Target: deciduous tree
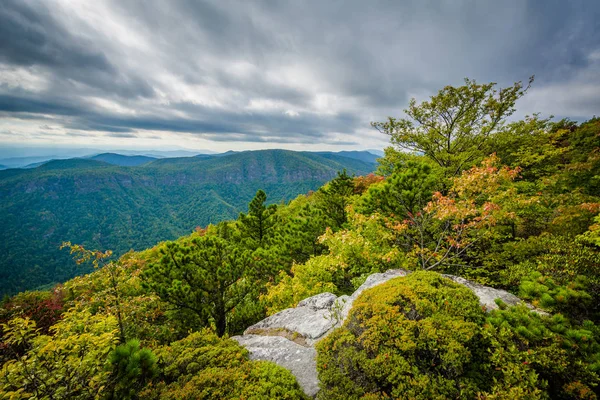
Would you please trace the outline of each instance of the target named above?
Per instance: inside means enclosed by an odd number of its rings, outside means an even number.
[[[373,122],[372,126],[381,132],[391,136],[391,143],[401,149],[423,154],[436,162],[443,168],[448,177],[456,176],[484,157],[489,150],[486,146],[490,137],[501,128],[507,118],[515,112],[514,103],[523,96],[533,81],[532,76],[524,89],[520,81],[506,88],[496,89],[496,83],[477,84],[475,80],[465,79],[465,85],[457,87],[447,86],[441,90],[428,101],[424,101],[420,104],[413,98],[405,111],[407,118],[397,119],[390,116],[386,122]]]

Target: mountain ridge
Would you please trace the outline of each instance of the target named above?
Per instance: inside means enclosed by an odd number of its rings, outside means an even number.
[[[88,270],[77,269],[67,253],[57,250],[62,241],[81,243],[91,248],[113,249],[118,256],[131,249],[140,250],[161,241],[174,239],[190,232],[196,227],[236,218],[239,212],[244,210],[258,189],[266,190],[269,203],[278,203],[317,189],[344,168],[351,174],[365,174],[374,170],[375,164],[341,156],[323,156],[309,152],[297,152],[286,150],[263,150],[236,153],[219,157],[205,158],[190,157],[157,159],[137,166],[118,166],[97,160],[81,158],[50,161],[35,169],[12,169],[0,171],[0,222],[4,227],[0,234],[0,292],[18,291],[49,283],[63,281]],[[31,275],[39,279],[32,286]]]

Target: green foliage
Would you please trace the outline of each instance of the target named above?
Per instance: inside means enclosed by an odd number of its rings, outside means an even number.
[[[384,149],[384,156],[378,160],[379,164],[377,168],[376,174],[384,177],[388,177],[397,170],[406,166],[408,162],[412,161],[415,162],[428,162],[434,165],[438,164],[425,156],[398,150],[393,147],[388,147]]]
[[[106,383],[109,379],[108,356],[118,341],[117,322],[115,318],[101,315],[92,315],[88,312],[78,312],[70,311],[64,314],[63,319],[51,328],[52,336],[35,334],[35,324],[31,320],[16,318],[3,325],[5,333],[5,342],[11,345],[18,345],[29,349],[24,356],[15,355],[14,359],[5,362],[0,372],[0,398],[21,399],[46,399],[57,398],[80,399],[91,399],[106,394]]]
[[[64,295],[62,286],[58,286],[50,291],[29,291],[20,293],[8,299],[0,308],[0,323],[6,323],[15,317],[28,318],[35,322],[37,329],[42,333],[48,333],[51,326],[58,322],[64,310]]]
[[[344,226],[347,221],[347,213],[346,208],[350,203],[350,198],[354,192],[354,186],[353,179],[347,173],[345,168],[342,172],[338,172],[337,177],[332,180],[325,186],[318,190],[319,200],[317,205],[322,211],[324,216],[328,219],[329,225],[334,231]]]
[[[395,236],[392,230],[387,229],[382,225],[386,222],[376,214],[368,217],[354,212],[350,206],[348,228],[335,232],[330,229],[318,240],[329,249],[329,253],[313,257],[303,264],[294,264],[289,273],[284,271],[280,272],[277,282],[267,284],[267,294],[262,297],[270,314],[294,306],[301,300],[310,296],[325,292],[331,292],[337,294],[350,294],[361,285],[366,277],[371,273],[380,272],[390,269],[406,267],[406,261],[404,255],[395,245]]]
[[[327,249],[326,245],[319,241],[319,237],[325,233],[327,226],[326,218],[322,210],[309,202],[301,208],[297,215],[292,217],[281,227],[279,241],[284,247],[284,252],[289,255],[290,259],[294,262],[301,263],[308,261],[311,257],[315,257],[325,253]]]
[[[265,205],[267,197],[266,193],[262,190],[258,190],[255,196],[249,204],[247,214],[240,213],[238,221],[240,232],[249,247],[254,250],[260,247],[264,247],[272,236],[272,232],[276,223],[275,218],[275,214],[277,210],[277,206],[272,204],[268,206]]]
[[[405,110],[408,118],[396,119],[391,117],[385,122],[373,122],[372,126],[391,137],[391,143],[402,149],[423,154],[438,163],[448,177],[454,176],[478,162],[486,155],[490,136],[500,129],[507,117],[513,114],[515,101],[524,95],[529,86],[524,89],[521,82],[499,90],[495,89],[495,83],[478,84],[473,80],[465,79],[465,85],[458,87],[446,86],[428,101],[417,104],[415,98],[410,101],[409,108]],[[529,84],[534,81],[531,77]]]
[[[109,359],[112,366],[112,373],[111,380],[114,384],[110,398],[129,400],[138,398],[138,394],[144,386],[156,376],[159,372],[156,363],[157,359],[151,350],[140,348],[140,341],[133,339],[119,346],[110,354]]]
[[[478,326],[485,319],[477,299],[471,291],[435,273],[425,272],[416,272],[405,278],[397,278],[362,293],[356,301],[345,324],[318,344],[317,366],[322,387],[319,399],[396,398],[472,398],[480,386],[485,384],[485,376],[480,373]]]
[[[549,119],[540,119],[537,114],[532,117],[527,117],[523,120],[511,123],[493,137],[493,149],[506,165],[522,168],[522,174],[524,178],[531,181],[552,175],[558,172],[563,158],[568,149],[566,139],[567,131],[563,129],[551,129],[552,125]]]
[[[372,186],[363,197],[361,210],[365,213],[377,212],[401,221],[408,218],[408,214],[415,214],[422,210],[430,200],[435,190],[440,188],[440,175],[429,163],[409,160],[402,167],[397,167],[391,175],[381,184]]]
[[[545,305],[551,310],[561,311],[576,319],[587,318],[598,318],[600,299],[600,248],[590,244],[581,238],[567,240],[563,237],[547,234],[516,241],[505,243],[500,250],[494,251],[484,264],[484,268],[488,270],[500,269],[497,280],[503,286],[532,300],[542,301],[541,294],[545,293]],[[557,301],[553,296],[563,293]],[[523,288],[523,282],[528,282],[527,289]],[[549,288],[543,289],[540,284]]]
[[[522,280],[520,286],[519,294],[522,299],[531,301],[534,306],[539,306],[550,311],[567,313],[573,319],[581,319],[589,316],[587,311],[592,305],[593,298],[587,291],[589,285],[587,279],[583,276],[576,277],[574,281],[566,285],[559,285],[550,277],[544,276],[539,272],[534,272]]]
[[[279,150],[267,150],[237,153],[221,157],[161,159],[136,167],[121,167],[91,160],[56,160],[38,168],[0,171],[0,227],[0,296],[65,281],[75,276],[91,272],[91,268],[78,267],[66,253],[59,251],[58,246],[62,241],[70,241],[91,249],[111,249],[119,256],[131,250],[142,250],[163,240],[173,240],[200,227],[237,217],[260,188],[266,191],[274,203],[289,200],[302,193],[317,189],[344,168],[353,173],[365,174],[375,170],[373,164],[342,156]]]
[[[590,227],[588,231],[584,233],[581,237],[582,241],[592,244],[600,248],[600,215],[597,215],[594,220],[595,223]]]
[[[544,317],[532,312],[524,306],[492,311],[482,332],[489,344],[490,362],[489,367],[493,374],[493,384],[486,396],[493,399],[513,398],[566,399],[578,398],[595,399],[594,389],[600,382],[598,374],[600,367],[599,329],[589,320],[580,325],[574,325],[566,318],[560,314],[550,317]]]
[[[158,249],[152,249],[142,253],[128,253],[120,258],[116,269],[108,268],[99,268],[91,274],[73,279],[64,284],[65,300],[70,308],[79,312],[88,311],[93,314],[118,315],[120,311],[125,338],[142,338],[145,345],[153,345],[169,342],[189,332],[189,326],[179,326],[178,321],[172,317],[169,304],[161,302],[159,297],[143,287],[141,278],[142,270],[146,269],[148,260],[159,260]],[[114,300],[114,279],[116,279],[120,299],[118,308]]]
[[[567,165],[564,178],[568,183],[570,187],[580,187],[588,194],[597,196],[600,191],[600,118],[596,117],[580,125],[577,129],[573,129],[571,135],[569,135],[569,149],[570,165]]]
[[[214,333],[207,330],[191,334],[186,338],[156,350],[159,365],[163,371],[162,381],[146,388],[141,394],[140,399],[181,399],[241,399],[245,398],[262,399],[306,399],[292,374],[287,370],[268,362],[253,362],[248,360],[248,352],[231,339],[219,339]]]
[[[147,287],[153,291],[164,301],[182,310],[188,310],[195,314],[197,320],[190,326],[203,327],[214,325],[219,337],[227,332],[227,316],[249,296],[256,292],[255,280],[257,275],[264,272],[259,270],[259,262],[254,259],[249,251],[240,248],[217,236],[206,235],[191,239],[190,243],[168,242],[161,251],[162,256],[159,262],[152,263],[144,273]]]
[[[483,160],[480,165],[463,172],[460,176],[451,179],[452,184],[445,194],[436,191],[424,207],[409,211],[407,207],[418,207],[420,192],[428,190],[426,183],[431,182],[425,165],[413,172],[423,183],[419,183],[409,190],[404,189],[398,184],[411,178],[403,179],[405,174],[399,175],[395,189],[399,212],[403,212],[399,219],[393,212],[389,214],[390,222],[388,226],[398,233],[401,242],[397,245],[402,246],[417,267],[424,270],[441,269],[453,271],[465,266],[468,252],[483,240],[494,237],[495,233],[492,229],[499,221],[512,219],[513,215],[502,206],[506,199],[512,197],[514,190],[512,183],[519,171],[515,169],[499,166],[499,160],[493,155]],[[413,175],[409,169],[407,176]],[[404,187],[411,187],[406,182]]]
[[[532,312],[525,306],[509,307],[500,302],[500,310],[493,311],[485,318],[476,298],[471,291],[434,273],[418,271],[405,278],[397,278],[362,293],[356,301],[345,324],[319,343],[317,363],[322,387],[319,397],[324,399],[391,398],[471,398],[502,399],[515,398],[548,399],[596,398],[594,392],[600,380],[600,330],[592,321],[574,322],[560,314],[548,317]]]
[[[333,282],[335,273],[338,269],[339,262],[334,258],[324,255],[313,257],[304,264],[294,264],[289,274],[281,271],[278,284],[267,284],[267,293],[262,297],[267,306],[267,313],[270,315],[287,308],[294,307],[297,303],[305,298],[321,293],[327,292],[338,293],[340,292]]]

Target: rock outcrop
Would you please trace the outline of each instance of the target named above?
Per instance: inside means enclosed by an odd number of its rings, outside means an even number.
[[[232,337],[236,340],[250,352],[250,359],[255,360],[264,360],[271,361],[291,371],[306,394],[312,397],[316,395],[319,389],[319,383],[317,375],[316,362],[316,352],[313,347],[300,345],[284,337],[276,336],[267,336],[251,334],[245,334],[241,336]]]
[[[352,295],[338,297],[331,293],[322,293],[303,300],[296,307],[281,311],[247,328],[243,335],[232,338],[249,350],[251,360],[268,360],[288,369],[295,375],[301,387],[308,396],[313,397],[318,393],[319,385],[316,367],[314,344],[342,324],[347,317],[356,299],[363,291],[383,283],[391,279],[408,275],[409,271],[397,269],[371,275]],[[515,305],[521,301],[518,297],[508,292],[481,285],[457,276],[445,275],[444,276],[470,289],[479,299],[481,306],[487,311],[499,308],[494,299],[499,299],[509,305]]]

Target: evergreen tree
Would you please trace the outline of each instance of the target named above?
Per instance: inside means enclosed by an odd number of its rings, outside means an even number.
[[[252,278],[256,273],[256,262],[249,251],[241,249],[221,238],[208,235],[192,239],[191,243],[168,242],[161,251],[162,257],[159,262],[151,264],[145,273],[146,285],[160,296],[165,301],[182,310],[189,310],[197,315],[200,326],[209,326],[214,323],[217,335],[221,336],[227,332],[227,316],[236,306],[244,301],[256,288]]]
[[[140,391],[151,379],[158,375],[157,359],[150,349],[140,348],[140,341],[135,339],[116,347],[114,351],[110,354],[109,359],[113,369],[111,379],[113,385],[111,395],[107,398],[112,399],[128,400],[137,399]]]
[[[363,206],[367,212],[379,212],[387,216],[391,216],[399,220],[407,218],[408,214],[415,214],[423,209],[428,202],[430,201],[435,190],[440,188],[440,177],[438,172],[432,166],[425,162],[411,161],[406,162],[406,165],[396,170],[382,185],[371,188],[363,199]]]
[[[273,204],[268,206],[265,205],[267,198],[266,193],[262,190],[258,190],[255,196],[249,204],[247,214],[240,213],[239,218],[239,227],[243,240],[248,244],[250,248],[255,249],[261,247],[265,247],[269,239],[272,235],[272,230],[276,223],[275,214],[277,210],[277,206]]]
[[[330,223],[330,227],[335,231],[342,227],[347,221],[347,215],[346,208],[349,204],[354,191],[354,185],[352,177],[347,174],[346,169],[341,172],[338,172],[337,176],[324,187],[320,188],[318,192],[319,198],[317,206],[323,213]]]
[[[308,261],[311,257],[321,255],[326,251],[327,247],[319,241],[319,237],[325,233],[327,226],[322,210],[308,204],[301,209],[298,216],[291,219],[286,225],[283,230],[281,241],[282,241],[287,253],[293,262],[300,263]]]

